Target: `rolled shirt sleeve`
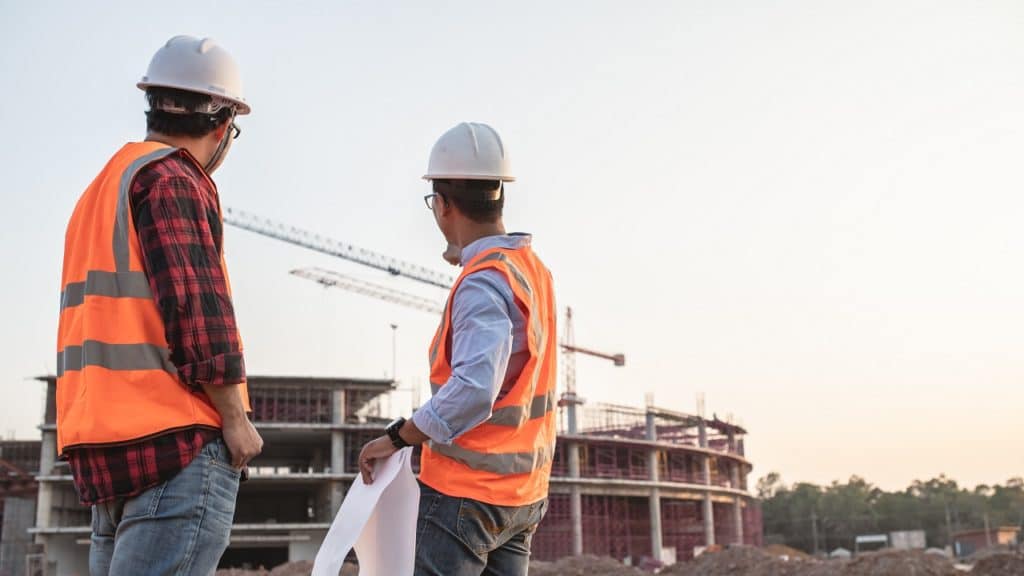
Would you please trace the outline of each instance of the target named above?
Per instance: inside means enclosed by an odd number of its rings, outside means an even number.
[[[154,298],[164,323],[171,359],[184,386],[200,392],[202,385],[229,385],[241,383],[245,378],[245,366],[227,279],[221,264],[222,231],[216,191],[194,171],[199,168],[188,164],[191,160],[180,155],[173,155],[139,173],[133,186],[131,199],[134,222],[142,250],[142,259]]]

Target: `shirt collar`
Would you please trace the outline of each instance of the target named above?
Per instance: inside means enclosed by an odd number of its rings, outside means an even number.
[[[463,248],[461,254],[461,262],[463,266],[470,262],[480,254],[488,250],[497,248],[510,249],[517,249],[527,247],[531,245],[532,237],[530,234],[520,233],[514,233],[510,234],[489,236],[478,239]]]

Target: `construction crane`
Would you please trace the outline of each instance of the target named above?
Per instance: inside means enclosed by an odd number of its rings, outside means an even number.
[[[292,275],[314,281],[326,287],[342,289],[435,314],[441,314],[443,310],[438,304],[428,299],[396,289],[358,279],[333,271],[315,267],[291,270]],[[575,364],[575,354],[582,354],[612,361],[617,368],[625,365],[625,355],[620,353],[614,354],[605,353],[575,345],[574,337],[573,318],[572,307],[566,309],[566,321],[563,341],[560,345],[564,360],[563,364],[566,380],[566,388],[559,405],[583,402],[576,395]]]
[[[576,353],[583,354],[612,361],[616,367],[625,366],[625,354],[610,354],[576,346],[574,337],[573,312],[571,307],[567,307],[565,325],[563,329],[563,341],[561,345],[563,356],[563,367],[566,383],[565,390],[560,399],[558,405],[563,408],[567,419],[566,431],[571,437],[579,433],[579,408],[584,402],[576,393]],[[572,527],[572,552],[576,557],[583,554],[582,529],[582,497],[579,483],[573,482],[570,486],[570,520]],[[570,478],[581,478],[581,450],[578,442],[570,441],[567,445],[567,463]]]
[[[324,286],[342,289],[428,312],[441,315],[442,309],[436,302],[392,288],[359,279],[334,271],[314,267],[290,270],[292,275],[314,281]]]
[[[559,405],[566,405],[572,403],[583,403],[576,395],[575,355],[579,353],[612,361],[617,368],[625,365],[625,354],[609,354],[577,346],[574,339],[573,316],[572,307],[566,307],[566,321],[563,333],[564,337],[561,346],[563,354],[563,368],[565,373],[566,387]]]
[[[454,282],[452,277],[424,267],[406,262],[301,229],[230,207],[224,207],[224,223],[272,238],[385,271],[394,276],[401,276],[440,288],[448,289]],[[357,279],[338,272],[317,268],[292,269],[291,274],[317,282],[325,286],[339,288],[439,315],[442,309],[433,301],[392,288]],[[563,353],[566,387],[559,405],[583,403],[576,395],[575,368],[575,355],[579,353],[612,361],[617,368],[625,365],[624,354],[609,354],[575,345],[571,308],[567,308],[563,342],[560,346]]]
[[[272,238],[300,246],[387,272],[394,276],[401,276],[440,288],[448,289],[455,282],[452,277],[425,267],[405,262],[295,227],[257,216],[241,210],[224,207],[224,223]]]

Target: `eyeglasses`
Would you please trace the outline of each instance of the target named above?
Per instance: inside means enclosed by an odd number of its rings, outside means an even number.
[[[434,209],[434,205],[436,201],[435,198],[440,197],[447,204],[447,198],[441,193],[437,192],[433,192],[424,196],[424,201],[428,209],[432,211]]]
[[[231,138],[234,140],[238,139],[242,131],[233,121],[230,125],[230,127],[232,134]]]

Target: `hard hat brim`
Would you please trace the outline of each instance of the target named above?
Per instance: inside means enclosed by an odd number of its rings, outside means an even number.
[[[236,98],[231,97],[219,92],[192,87],[185,87],[168,83],[139,81],[136,87],[144,91],[151,87],[169,88],[221,98],[229,101],[233,103],[235,107],[237,115],[246,115],[251,112],[251,108],[246,102]]]
[[[488,181],[498,180],[504,182],[513,182],[517,179],[513,176],[482,175],[480,174],[424,174],[421,179],[428,180],[440,179],[467,180],[490,180]]]

